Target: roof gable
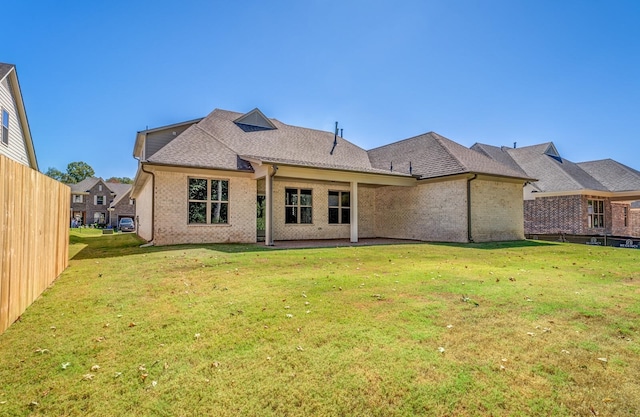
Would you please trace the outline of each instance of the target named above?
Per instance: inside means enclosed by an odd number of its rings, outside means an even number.
[[[234,123],[244,131],[249,132],[265,130],[278,129],[257,107],[251,111],[234,120]]]
[[[38,165],[32,138],[19,82],[15,65],[4,63],[0,63],[0,83],[8,77],[10,91],[9,91],[15,103],[16,110],[22,134],[27,159],[30,167],[38,171]]]

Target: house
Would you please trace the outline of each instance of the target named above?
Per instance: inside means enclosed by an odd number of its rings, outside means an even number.
[[[131,184],[125,184],[106,182],[101,178],[90,177],[76,184],[68,184],[71,189],[71,210],[70,220],[72,225],[96,225],[102,227],[117,227],[120,218],[125,217],[134,218],[135,214],[135,208],[134,201],[130,198]]]
[[[157,245],[232,242],[252,243],[263,239],[268,246],[279,240],[322,239],[349,239],[355,243],[361,238],[385,237],[431,241],[464,242],[524,239],[521,187],[532,178],[434,133],[429,133],[368,151],[353,144],[335,133],[289,125],[265,116],[258,108],[244,114],[217,109],[204,118],[137,132],[133,155],[140,162],[131,193],[136,202],[139,236]]]
[[[632,202],[640,199],[640,172],[611,159],[574,163],[562,157],[553,143],[549,142],[530,146],[517,148],[499,147],[478,143],[474,144],[471,149],[502,163],[523,174],[537,178],[537,182],[528,185],[523,189],[524,204],[525,234],[538,237],[542,236],[572,235],[592,237],[599,236],[614,236],[626,238],[640,238],[640,211],[637,204]]]
[[[3,63],[0,63],[0,154],[34,169],[38,171],[38,165],[30,131],[25,108],[19,83],[15,65]]]

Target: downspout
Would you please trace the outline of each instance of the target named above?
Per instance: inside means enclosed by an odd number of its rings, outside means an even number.
[[[145,244],[141,245],[141,247],[146,247],[154,245],[154,233],[155,227],[154,229],[155,209],[155,174],[151,171],[147,171],[144,169],[144,165],[141,161],[141,171],[151,175],[152,180],[151,185],[152,189],[151,214],[151,239]]]
[[[472,212],[471,197],[471,181],[475,180],[478,175],[474,174],[471,178],[467,179],[467,218],[468,238],[468,242],[473,243],[474,241],[472,235],[472,223],[471,216]]]

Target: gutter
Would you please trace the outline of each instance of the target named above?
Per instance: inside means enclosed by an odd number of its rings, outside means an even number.
[[[146,171],[144,168],[144,164],[141,162],[140,168],[142,172],[149,174],[152,178],[151,183],[152,190],[151,203],[151,238],[147,243],[140,246],[141,247],[147,247],[155,245],[153,241],[154,239],[154,233],[155,227],[154,229],[155,209],[155,175],[153,171]]]
[[[468,238],[468,242],[473,243],[474,241],[472,236],[472,232],[471,207],[472,207],[471,202],[471,181],[475,180],[478,176],[478,174],[474,174],[473,177],[467,179],[467,218]]]

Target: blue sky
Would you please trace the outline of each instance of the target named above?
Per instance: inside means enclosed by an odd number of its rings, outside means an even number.
[[[640,1],[539,0],[337,1],[328,0],[254,1],[50,1],[4,0],[2,6],[4,43],[0,51],[0,62],[16,63],[40,168],[55,167],[64,171],[70,161],[86,161],[100,177],[135,176],[137,163],[132,156],[135,133],[142,130],[205,116],[216,108],[245,112],[258,107],[268,116],[293,125],[331,131],[338,120],[346,139],[368,149],[433,130],[467,147],[476,142],[519,147],[553,140],[562,156],[575,162],[612,158],[640,171]]]

